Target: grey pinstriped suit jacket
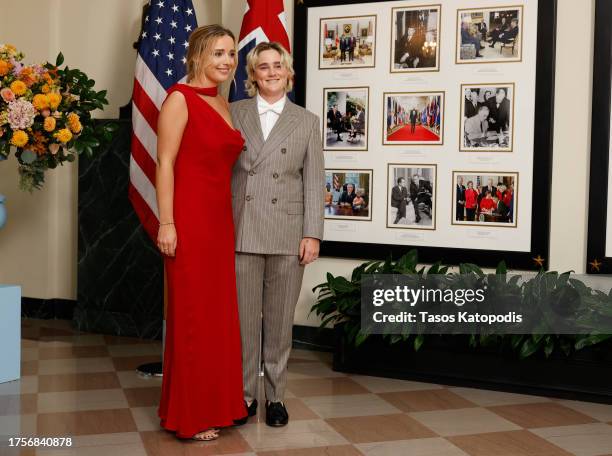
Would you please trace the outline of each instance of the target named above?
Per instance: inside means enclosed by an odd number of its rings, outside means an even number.
[[[325,174],[319,120],[317,116],[287,100],[283,110],[265,142],[263,138],[256,97],[232,103],[230,108],[233,124],[242,134],[246,141],[245,146],[234,167],[232,181],[232,201],[237,252],[284,255],[297,255],[302,237],[323,238]]]

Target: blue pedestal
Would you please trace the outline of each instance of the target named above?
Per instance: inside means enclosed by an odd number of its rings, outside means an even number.
[[[21,288],[17,286],[0,285],[0,383],[16,380],[20,378],[21,340]]]

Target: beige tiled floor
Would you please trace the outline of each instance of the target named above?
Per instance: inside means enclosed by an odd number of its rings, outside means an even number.
[[[157,411],[162,379],[139,377],[134,370],[139,364],[160,360],[160,343],[121,337],[74,333],[66,321],[22,320],[23,341],[22,380],[0,384],[0,455],[97,456],[188,456],[211,455],[256,456],[388,456],[559,456],[564,455],[595,456],[612,455],[612,406],[476,389],[346,374],[331,370],[331,354],[294,349],[290,360],[286,402],[290,417],[289,425],[282,428],[266,427],[263,406],[245,426],[223,430],[219,439],[212,442],[183,441],[160,429]],[[69,448],[15,450],[6,447],[7,436],[39,437],[72,436],[74,445]]]

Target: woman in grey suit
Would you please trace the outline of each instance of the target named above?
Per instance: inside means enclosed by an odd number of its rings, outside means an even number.
[[[247,56],[247,91],[252,98],[231,103],[230,109],[234,126],[241,131],[246,143],[233,171],[232,194],[236,244],[236,271],[242,345],[244,395],[250,417],[256,414],[257,384],[261,350],[265,375],[266,423],[271,426],[284,426],[288,421],[288,414],[283,402],[286,382],[287,363],[291,348],[294,313],[301,287],[304,267],[318,257],[320,241],[323,235],[325,176],[319,117],[291,102],[286,95],[292,88],[293,77],[292,58],[280,44],[263,42],[257,45]],[[259,341],[263,339],[263,351]]]

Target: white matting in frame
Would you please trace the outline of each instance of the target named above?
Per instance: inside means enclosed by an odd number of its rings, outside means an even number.
[[[361,221],[372,221],[372,185],[373,171],[370,169],[326,169],[325,219]]]
[[[468,225],[517,228],[518,197],[518,172],[476,171],[453,171],[453,184],[452,201],[453,212],[451,220],[453,225]],[[460,212],[460,201],[464,201],[463,208]],[[463,193],[460,193],[460,186],[463,187]]]
[[[366,16],[351,16],[320,19],[319,52],[319,69],[346,69],[375,67],[376,57],[376,14]]]
[[[385,114],[383,121],[383,145],[442,145],[444,134],[444,92],[403,92],[383,93],[383,103]]]
[[[500,250],[500,241],[508,252],[529,252],[531,248],[532,193],[534,181],[540,177],[533,175],[535,106],[538,0],[507,2],[500,0],[474,0],[461,4],[474,9],[489,9],[493,5],[524,4],[522,61],[508,64],[455,65],[455,35],[458,5],[456,0],[433,0],[429,1],[394,1],[350,4],[350,14],[357,16],[377,15],[376,48],[376,68],[319,70],[320,19],[347,16],[347,4],[308,7],[307,21],[308,35],[304,46],[306,53],[306,75],[299,75],[305,82],[305,107],[321,117],[321,131],[326,127],[326,108],[323,93],[325,88],[346,86],[369,87],[368,151],[353,150],[338,152],[333,150],[325,152],[326,168],[373,169],[371,223],[359,223],[349,220],[326,220],[324,240],[329,241],[451,248],[458,247],[479,250]],[[518,97],[514,96],[514,136],[512,153],[460,152],[461,84],[496,84],[514,82]],[[490,170],[518,172],[520,176],[520,203],[515,209],[519,224],[510,231],[502,226],[477,224],[473,226],[452,225],[453,209],[453,170],[475,170],[487,175]],[[392,9],[429,4],[441,4],[441,20],[440,71],[419,73],[390,73],[390,58]],[[437,164],[436,226],[434,230],[392,229],[387,227],[388,163]],[[383,102],[383,93],[444,92],[443,143],[434,147],[414,143],[391,145],[382,145],[386,127],[386,111]]]
[[[439,71],[440,49],[440,35],[441,5],[431,5],[396,7],[392,9],[391,28],[391,50],[390,59],[391,63],[390,70],[393,73]]]
[[[323,138],[323,149],[327,151],[367,151],[368,147],[369,113],[369,87],[341,87],[339,88],[325,88],[323,92],[323,102],[324,108],[323,117],[324,121]]]
[[[522,61],[523,25],[523,5],[513,5],[511,6],[490,6],[485,8],[463,9],[457,10],[457,25],[455,51],[457,64],[474,63],[478,64],[489,63],[518,62]]]
[[[486,152],[512,152],[514,135],[514,106],[515,94],[514,83],[493,83],[491,84],[461,84],[461,91],[462,97],[460,119],[460,151]]]
[[[437,170],[436,164],[411,164],[389,163],[387,177],[387,228],[435,230],[436,226]]]

